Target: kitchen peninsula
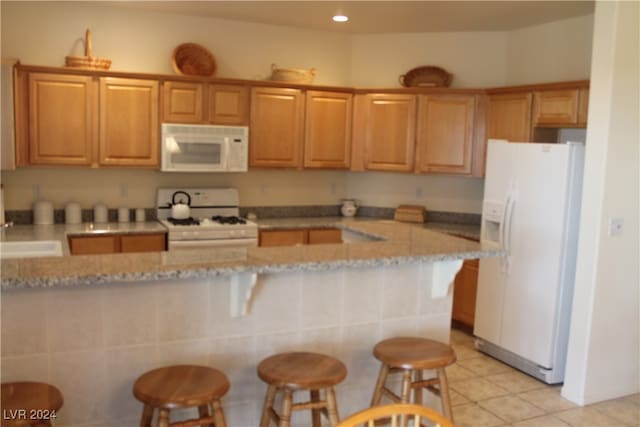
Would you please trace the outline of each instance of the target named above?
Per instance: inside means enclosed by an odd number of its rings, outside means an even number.
[[[349,371],[347,379],[337,390],[340,413],[345,415],[367,406],[379,367],[370,352],[377,340],[396,335],[417,335],[448,341],[451,317],[451,282],[463,259],[496,256],[499,252],[480,247],[478,243],[428,230],[420,226],[384,220],[342,220],[324,224],[378,239],[355,243],[263,248],[189,250],[151,253],[2,260],[2,375],[5,380],[42,380],[58,385],[66,399],[58,421],[63,425],[82,426],[100,422],[129,426],[137,425],[141,408],[130,392],[134,379],[148,369],[168,364],[189,363],[216,366],[229,376],[232,390],[221,400],[230,426],[247,427],[256,425],[265,390],[255,374],[255,367],[262,358],[279,351],[306,350],[327,353],[342,359]],[[245,308],[245,296],[253,295]]]

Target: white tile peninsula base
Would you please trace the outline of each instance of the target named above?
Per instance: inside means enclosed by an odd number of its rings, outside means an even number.
[[[348,367],[348,377],[336,389],[340,414],[344,416],[368,406],[379,366],[371,350],[380,339],[401,335],[416,335],[449,342],[452,290],[439,298],[432,297],[433,263],[408,265],[260,275],[249,314],[239,317],[230,316],[231,277],[185,280],[111,284],[85,287],[13,290],[2,293],[2,350],[1,381],[34,380],[50,382],[61,389],[65,401],[55,425],[77,427],[138,426],[142,405],[132,396],[132,385],[137,376],[154,367],[182,363],[210,365],[226,372],[232,387],[222,402],[229,427],[253,427],[257,425],[266,387],[256,376],[256,365],[264,357],[280,351],[304,350],[322,352],[340,358]],[[294,415],[294,426],[309,426],[308,416],[304,411]]]

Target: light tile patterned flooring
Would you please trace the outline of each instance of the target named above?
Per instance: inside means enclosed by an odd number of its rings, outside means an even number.
[[[550,386],[512,368],[475,350],[472,336],[452,328],[451,343],[457,354],[458,362],[446,370],[449,379],[456,427],[502,427],[506,426],[529,427],[640,427],[640,394],[620,398],[583,407],[577,406],[560,396],[561,386]]]

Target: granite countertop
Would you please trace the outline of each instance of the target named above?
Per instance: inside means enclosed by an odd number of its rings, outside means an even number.
[[[264,219],[256,221],[261,229],[308,228],[341,227],[341,224],[347,224],[355,222],[363,222],[375,220],[371,218],[361,217],[348,218],[340,217],[302,217],[300,218]],[[436,231],[477,241],[480,240],[480,224],[465,224],[438,222],[428,222],[424,224],[417,224],[414,226],[421,226],[428,230]]]
[[[370,267],[419,262],[433,262],[450,260],[479,258],[500,255],[500,250],[481,247],[479,243],[429,230],[422,225],[400,223],[390,220],[370,220],[335,218],[331,220],[323,219],[304,218],[297,220],[288,219],[259,221],[262,228],[272,227],[319,226],[336,226],[363,235],[367,235],[380,240],[353,243],[264,248],[220,248],[147,253],[73,256],[41,258],[7,259],[1,261],[2,272],[1,283],[2,290],[59,286],[106,284],[112,282],[127,282],[151,280],[192,278],[243,273],[271,273],[307,270],[328,270],[349,267]],[[134,224],[129,224],[133,229],[116,227],[109,232],[154,232],[165,230],[159,223],[153,224],[149,223],[148,227],[136,228]],[[48,226],[62,233],[69,233],[68,226]],[[22,234],[15,230],[2,237],[15,237]],[[96,230],[85,230],[87,234]],[[79,225],[78,233],[83,231]]]
[[[0,241],[32,241],[55,240],[61,241],[64,256],[70,256],[67,236],[83,236],[113,234],[133,234],[156,233],[167,232],[166,228],[157,221],[146,221],[148,222],[114,223],[92,223],[72,224],[36,225],[17,225],[3,229],[0,233]]]

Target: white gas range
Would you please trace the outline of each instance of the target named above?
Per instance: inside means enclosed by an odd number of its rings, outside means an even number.
[[[157,219],[168,229],[168,242],[169,250],[181,248],[238,247],[257,246],[258,242],[258,225],[239,216],[239,203],[238,190],[231,188],[164,188],[157,191]],[[190,199],[190,217],[186,219],[171,219],[171,207],[175,192],[178,200],[186,203],[187,194]]]

